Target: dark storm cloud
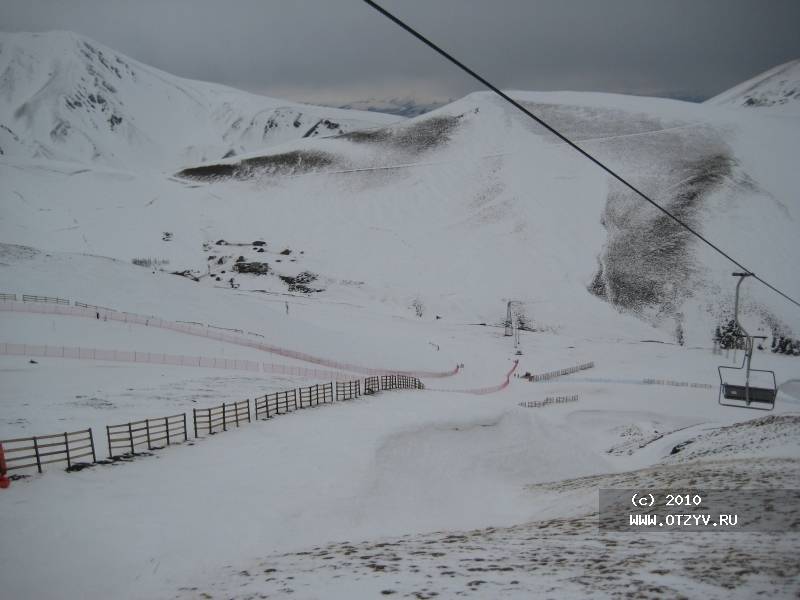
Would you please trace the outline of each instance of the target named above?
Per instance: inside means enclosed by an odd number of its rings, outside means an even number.
[[[384,0],[384,5],[503,88],[535,90],[571,89],[704,97],[713,95],[769,67],[800,57],[800,38],[795,31],[800,19],[800,2],[793,0],[561,0]],[[71,30],[86,35],[141,61],[181,76],[218,82],[268,94],[315,101],[353,100],[371,96],[458,97],[480,87],[359,0],[4,0],[0,5],[0,26],[7,31]]]

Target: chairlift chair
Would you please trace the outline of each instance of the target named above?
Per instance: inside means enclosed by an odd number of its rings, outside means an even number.
[[[752,273],[732,273],[739,278],[736,288],[735,300],[734,321],[737,327],[742,333],[737,335],[745,340],[745,352],[741,367],[719,366],[718,370],[720,381],[718,404],[725,406],[769,410],[773,410],[777,391],[777,385],[774,371],[755,369],[750,368],[754,343],[754,339],[766,339],[766,336],[753,336],[748,334],[738,320],[739,294],[739,289],[745,278],[752,275]],[[762,387],[750,385],[751,373],[766,373],[772,376],[772,387]],[[723,371],[735,371],[744,374],[744,385],[731,383],[732,374],[726,379],[723,375]]]

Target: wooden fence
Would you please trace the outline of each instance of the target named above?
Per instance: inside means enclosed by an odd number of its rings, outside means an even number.
[[[44,465],[66,462],[68,470],[89,463],[80,459],[91,457],[91,463],[96,462],[94,442],[91,428],[79,431],[24,438],[19,438],[0,441],[4,449],[7,467],[8,471],[30,468],[34,467],[42,474]]]
[[[364,394],[369,395],[375,393],[381,389],[380,384],[380,380],[378,376],[373,376],[365,378],[364,383]]]
[[[380,378],[380,389],[383,390],[392,389],[397,387],[397,375],[381,375]]]
[[[356,381],[336,382],[336,399],[342,401],[360,397],[361,393],[361,380],[354,380]]]
[[[199,437],[201,432],[206,432],[210,435],[220,430],[227,431],[228,427],[234,425],[238,428],[243,422],[251,422],[250,400],[248,399],[236,402],[226,403],[214,407],[203,409],[193,409],[193,421],[195,438]]]
[[[536,408],[554,404],[559,404],[578,401],[580,396],[576,394],[571,396],[565,396],[547,397],[541,401],[530,401],[519,403],[519,406],[530,408]]]
[[[254,400],[255,410],[255,418],[258,419],[262,417],[269,418],[273,416],[287,413],[298,409],[298,405],[297,390],[288,390],[290,391],[275,392]]]
[[[188,441],[186,413],[161,418],[149,419],[117,425],[107,426],[108,457],[113,458],[121,456],[134,455],[138,446],[146,445],[149,451],[183,441]]]
[[[641,383],[648,385],[658,385],[669,386],[684,387],[708,389],[714,389],[716,386],[709,384],[670,380],[649,378],[644,378]]]
[[[253,401],[255,419],[266,418],[318,405],[357,398],[363,393],[374,393],[382,389],[423,389],[424,385],[418,378],[402,375],[371,377],[361,380],[321,384],[297,389],[268,394]],[[5,440],[0,440],[0,444],[4,448],[9,471],[36,467],[41,474],[45,465],[66,461],[68,470],[81,466],[97,462],[92,429],[80,431]],[[135,455],[138,448],[146,446],[151,451],[188,440],[186,413],[164,417],[130,422],[106,427],[109,458]],[[194,438],[226,430],[252,421],[250,399],[201,409],[193,409]],[[79,460],[91,457],[91,463]]]
[[[88,304],[75,301],[74,304],[76,307],[90,309],[97,311],[118,312],[114,309],[101,306]]]
[[[397,382],[396,389],[421,389],[424,387],[420,380],[416,378],[403,375],[397,375],[396,384]]]
[[[533,374],[527,373],[521,377],[532,382],[544,381],[558,377],[568,375],[583,370],[593,368],[595,365],[593,361],[572,367],[540,374]]]
[[[16,302],[17,298],[16,294],[2,293],[0,293],[0,301],[12,301]]]
[[[70,300],[56,297],[52,297],[42,296],[23,294],[22,298],[23,302],[33,302],[53,304],[65,305],[69,306],[71,304]]]
[[[334,392],[333,383],[317,385],[299,389],[299,408],[306,408],[332,402],[334,401]]]

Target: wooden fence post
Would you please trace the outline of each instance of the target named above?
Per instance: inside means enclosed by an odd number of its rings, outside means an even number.
[[[152,450],[151,443],[151,439],[149,423],[149,419],[145,419],[146,427],[146,435],[148,446],[148,450],[150,451]]]
[[[222,407],[223,419],[223,431],[227,431],[227,418],[226,409],[226,405],[223,401]],[[209,420],[209,433],[211,428],[210,421],[210,417]]]
[[[42,470],[41,459],[39,451],[38,441],[35,435],[33,438],[35,455],[38,472],[41,474]]]
[[[129,435],[130,437],[130,442],[131,454],[135,454],[133,435],[132,428],[132,424],[130,421],[128,424]]]
[[[197,438],[198,437],[197,432],[197,410],[195,407],[193,410],[193,417],[194,433],[194,437]]]
[[[106,426],[107,431],[108,449],[108,455],[110,459],[113,456],[112,449],[110,433],[110,426]]]
[[[183,420],[184,440],[185,442],[188,441],[188,433],[186,421],[186,413],[183,413]]]
[[[95,463],[97,462],[96,459],[95,449],[93,437],[93,432],[91,428],[88,429],[90,443],[92,454],[92,462]]]
[[[69,442],[68,433],[64,432],[65,451],[66,453],[67,461],[68,465],[68,469],[71,468],[71,460],[69,448]]]
[[[167,446],[171,445],[170,444],[170,434],[169,423],[169,419],[170,418],[166,417],[164,419],[166,431],[166,438]],[[184,416],[185,418],[185,414],[184,412]]]

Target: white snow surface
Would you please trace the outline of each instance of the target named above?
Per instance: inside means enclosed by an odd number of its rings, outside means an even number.
[[[796,596],[799,591],[798,529],[781,534],[598,534],[597,491],[602,487],[800,488],[800,365],[797,358],[757,351],[754,367],[774,370],[780,391],[772,414],[717,404],[717,364],[740,364],[742,352],[712,355],[710,335],[732,303],[731,266],[696,244],[674,255],[673,273],[659,243],[678,239],[664,227],[645,240],[629,234],[658,222],[656,214],[632,201],[593,166],[488,94],[476,93],[427,115],[353,133],[363,116],[342,110],[345,135],[301,140],[290,120],[273,141],[233,127],[238,116],[266,120],[274,101],[201,83],[180,81],[71,34],[2,36],[1,118],[29,120],[0,161],[0,292],[58,297],[127,312],[256,332],[273,346],[380,369],[443,371],[466,365],[456,376],[424,380],[428,389],[384,392],[254,423],[124,462],[65,473],[55,466],[0,489],[0,596],[11,598],[209,598],[499,597],[617,598],[635,590],[642,597],[739,598]],[[800,296],[797,260],[798,120],[790,116],[611,94],[514,92],[519,98],[637,183],[675,207],[698,189],[702,203],[682,209],[702,231],[794,297]],[[93,427],[100,457],[105,456],[104,426],[182,412],[314,383],[306,378],[183,367],[0,356],[0,440]],[[155,328],[80,317],[0,312],[0,342],[202,355],[304,365],[259,350]],[[63,113],[64,85],[87,75],[91,87],[111,83],[129,111],[115,129],[95,129],[111,116],[97,106],[70,125],[91,132],[92,142],[53,142],[48,127]],[[669,282],[654,305],[632,308],[589,293],[600,263],[650,282],[665,274]],[[745,322],[755,331],[800,332],[800,312],[750,281],[743,287]],[[542,384],[516,378],[501,392],[482,396],[464,392],[501,383],[516,359],[519,373],[541,373],[594,361],[595,368]],[[519,356],[500,325],[509,299],[518,300],[533,331],[521,331]],[[174,176],[182,166],[218,168],[233,175],[206,180]],[[579,401],[525,409],[519,403],[577,393]],[[268,262],[267,275],[234,273],[236,263]],[[643,384],[646,379],[706,384],[700,387]],[[316,119],[331,118],[329,109],[302,108]],[[292,277],[313,273],[300,281],[316,292],[290,287]],[[676,345],[676,323],[683,326],[686,346]],[[133,258],[158,260],[150,268],[131,264]],[[228,143],[238,154],[218,164]]]

